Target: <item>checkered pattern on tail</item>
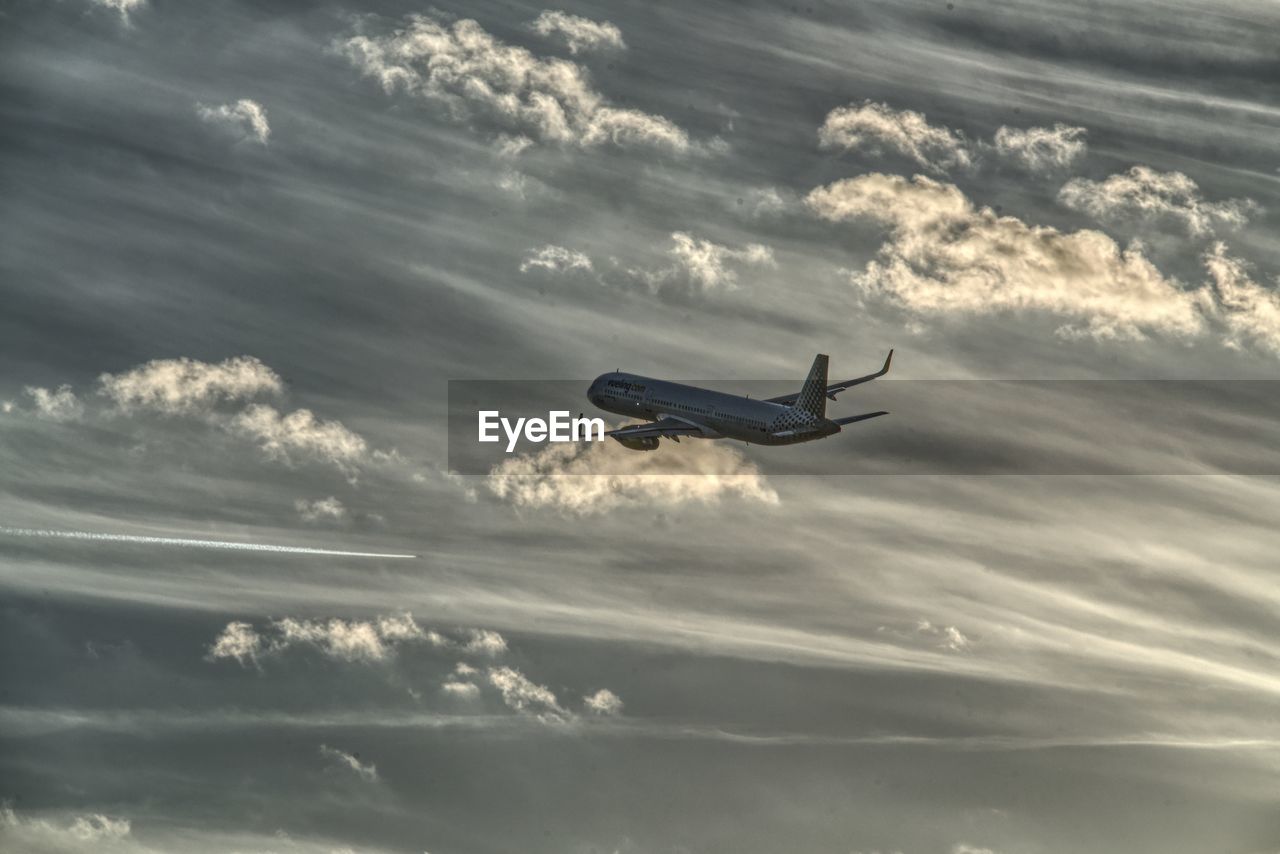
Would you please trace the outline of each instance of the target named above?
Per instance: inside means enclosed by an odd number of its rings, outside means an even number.
[[[797,409],[820,418],[825,418],[825,410],[828,367],[828,356],[823,354],[817,355],[794,406]]]

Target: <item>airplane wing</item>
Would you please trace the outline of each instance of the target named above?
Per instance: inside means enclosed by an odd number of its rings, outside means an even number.
[[[677,440],[680,436],[698,434],[704,432],[699,426],[688,421],[669,417],[652,422],[627,426],[604,432],[605,435],[618,439],[637,439],[667,437]]]
[[[890,349],[883,366],[879,371],[860,377],[826,386],[826,395],[830,400],[835,400],[838,393],[856,385],[870,381],[884,375],[889,371],[894,350]],[[794,405],[799,396],[799,392],[791,394],[767,399],[767,402],[776,403],[788,406]]]

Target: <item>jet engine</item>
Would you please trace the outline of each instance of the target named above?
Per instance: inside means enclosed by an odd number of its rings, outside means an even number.
[[[647,451],[656,450],[659,446],[660,441],[659,437],[654,436],[630,438],[615,437],[614,438],[618,441],[625,447],[632,450]]]

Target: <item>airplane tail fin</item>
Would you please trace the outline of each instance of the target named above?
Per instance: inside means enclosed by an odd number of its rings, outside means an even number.
[[[816,357],[799,395],[794,404],[795,409],[814,415],[819,418],[825,418],[826,393],[829,356],[820,353]]]

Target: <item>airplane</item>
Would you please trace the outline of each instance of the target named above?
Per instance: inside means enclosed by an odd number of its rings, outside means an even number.
[[[605,432],[629,450],[657,450],[661,437],[678,442],[682,436],[711,439],[727,438],[753,444],[788,445],[822,438],[841,432],[841,426],[889,414],[883,410],[837,419],[826,418],[826,400],[835,400],[838,393],[856,385],[876,379],[889,371],[893,353],[891,349],[880,371],[835,384],[827,384],[829,356],[818,354],[799,393],[766,399],[755,399],[621,372],[605,373],[594,380],[587,392],[588,399],[599,408],[612,413],[644,419],[649,422],[624,427]]]

